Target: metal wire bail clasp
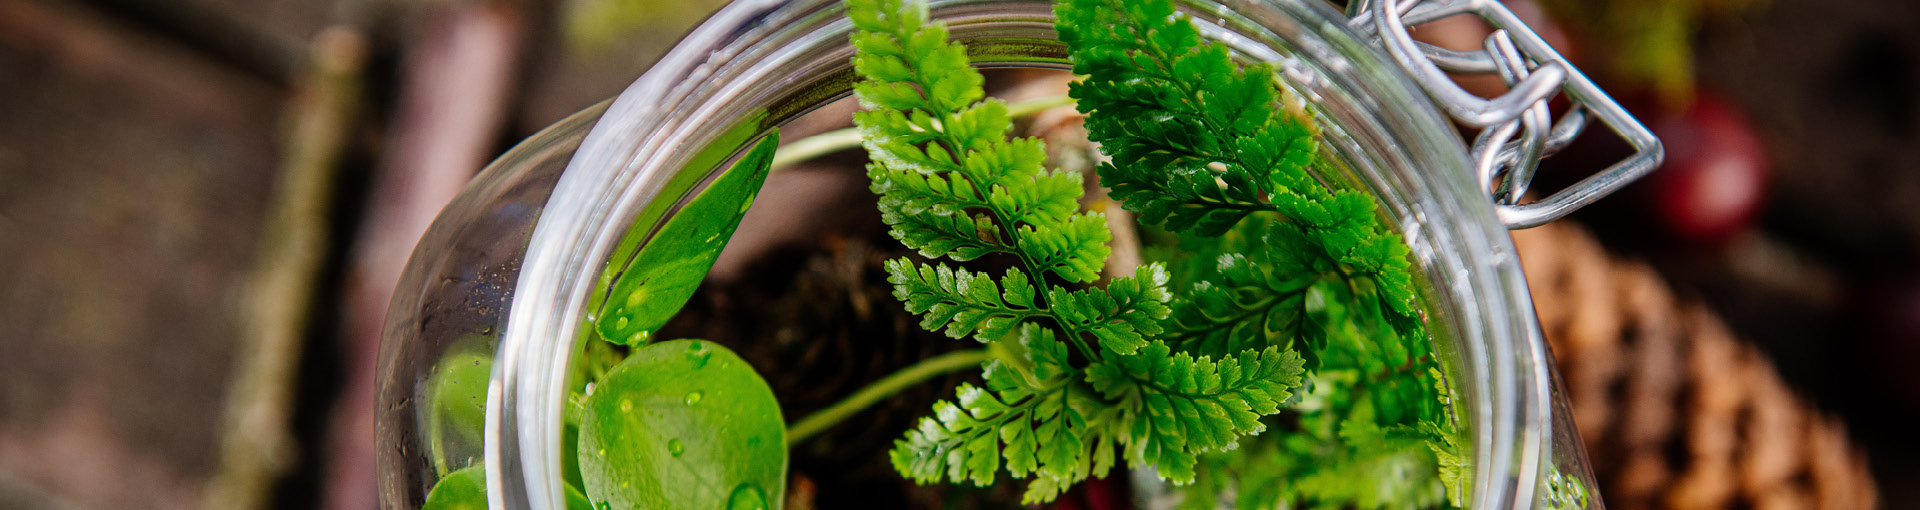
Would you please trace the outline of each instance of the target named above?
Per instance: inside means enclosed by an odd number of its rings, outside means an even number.
[[[1662,144],[1651,132],[1565,59],[1506,7],[1495,0],[1352,0],[1347,7],[1354,28],[1377,36],[1387,51],[1451,117],[1481,130],[1470,150],[1479,184],[1493,197],[1498,217],[1511,229],[1530,228],[1558,219],[1613,192],[1658,167],[1664,155]],[[1558,152],[1578,136],[1592,117],[1597,117],[1632,146],[1637,153],[1550,196],[1528,204],[1519,204],[1541,158]],[[1461,52],[1414,41],[1406,27],[1462,14],[1475,14],[1496,28],[1480,50]],[[1509,86],[1509,92],[1491,100],[1467,92],[1445,73],[1498,73]],[[1571,106],[1558,122],[1552,121],[1548,103],[1558,92],[1567,94]]]

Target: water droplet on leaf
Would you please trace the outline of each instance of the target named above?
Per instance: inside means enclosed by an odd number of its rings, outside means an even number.
[[[692,342],[687,351],[687,358],[694,363],[694,369],[704,368],[706,364],[711,358],[713,352],[705,348],[704,342]]]
[[[759,488],[753,484],[743,483],[735,488],[728,501],[728,510],[767,510],[767,506],[765,493]]]
[[[616,319],[614,325],[616,329],[624,329],[628,326],[629,322],[629,318],[623,316]]]
[[[631,399],[622,399],[619,408],[624,412],[628,412],[632,410],[633,405]]]
[[[703,399],[703,392],[699,391],[695,391],[688,393],[685,397],[685,404],[689,406],[697,405]]]
[[[685,444],[679,439],[671,439],[668,443],[668,450],[671,455],[675,457],[680,457],[685,451]]]

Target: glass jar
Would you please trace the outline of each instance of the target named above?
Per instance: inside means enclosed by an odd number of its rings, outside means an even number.
[[[379,364],[377,438],[382,508],[418,509],[435,482],[459,467],[482,464],[492,509],[565,509],[563,415],[571,364],[590,334],[587,312],[602,274],[627,234],[661,222],[690,190],[771,129],[851,93],[849,26],[840,0],[737,0],[703,23],[617,99],[585,110],[538,133],[493,162],[442,212],[414,251],[389,310]],[[1473,175],[1463,142],[1451,124],[1400,67],[1349,27],[1344,16],[1319,0],[1181,0],[1207,37],[1224,42],[1245,60],[1275,62],[1321,128],[1323,179],[1372,192],[1410,245],[1423,289],[1428,322],[1473,443],[1471,509],[1600,506],[1597,498],[1548,492],[1594,487],[1506,228]],[[936,0],[931,9],[982,66],[1069,68],[1052,29],[1051,3],[1043,0]],[[458,434],[457,423],[483,432]]]

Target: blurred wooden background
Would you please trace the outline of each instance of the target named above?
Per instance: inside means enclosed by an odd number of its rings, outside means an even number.
[[[373,508],[369,369],[386,297],[418,231],[471,173],[515,141],[572,112],[619,92],[719,1],[605,0],[0,0],[0,283],[0,508]],[[1680,35],[1690,57],[1684,85],[1655,85],[1650,90],[1700,90],[1731,108],[1758,137],[1765,191],[1752,218],[1711,236],[1673,227],[1662,189],[1643,189],[1579,216],[1616,256],[1649,259],[1673,292],[1726,319],[1731,332],[1774,361],[1787,387],[1838,419],[1866,452],[1888,508],[1920,507],[1920,444],[1905,435],[1920,412],[1920,381],[1906,365],[1920,356],[1920,104],[1920,7],[1904,0],[1841,3],[1777,0],[1761,5],[1691,14]],[[1570,21],[1574,52],[1601,66],[1608,46],[1586,42],[1610,33]],[[1687,111],[1686,103],[1652,99],[1642,115]],[[1661,11],[1615,24],[1660,28]],[[1673,150],[1717,146],[1684,136],[1667,140]],[[1595,14],[1549,1],[1559,15],[1591,20]]]

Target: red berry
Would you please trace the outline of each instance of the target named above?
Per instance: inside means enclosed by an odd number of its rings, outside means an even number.
[[[1649,126],[1665,145],[1666,157],[1663,166],[1649,177],[1647,184],[1657,216],[1669,233],[1681,239],[1709,244],[1720,244],[1751,227],[1767,191],[1768,162],[1763,142],[1745,118],[1731,106],[1709,94],[1701,93],[1690,108],[1678,115],[1661,116]]]

